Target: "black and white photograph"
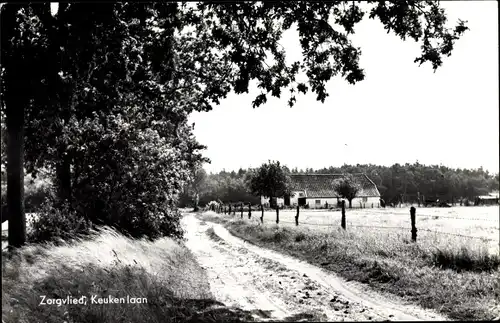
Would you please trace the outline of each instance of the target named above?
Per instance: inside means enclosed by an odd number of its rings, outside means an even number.
[[[1,2],[0,7],[0,67],[2,270],[2,323],[329,322],[445,321],[500,321],[500,151],[498,1],[341,0],[337,1],[275,1]]]

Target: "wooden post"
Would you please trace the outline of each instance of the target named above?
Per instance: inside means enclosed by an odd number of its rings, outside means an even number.
[[[276,224],[279,224],[279,206],[277,203],[276,208]]]
[[[416,242],[417,236],[416,220],[416,210],[413,206],[410,208],[411,226],[412,226],[411,233],[411,238],[413,242]]]
[[[251,202],[249,202],[248,205],[248,218],[251,219]]]
[[[341,226],[345,231],[346,227],[346,223],[345,206],[345,200],[342,200],[341,211]]]
[[[233,210],[233,215],[237,214],[236,213],[236,205],[234,205]]]
[[[264,207],[262,203],[260,206],[261,206],[261,219],[260,217],[261,220],[262,225],[263,223],[264,211]]]
[[[243,217],[243,203],[240,204],[241,220]]]
[[[371,208],[375,207],[374,206],[373,202],[372,204],[371,202]]]
[[[227,214],[231,215],[231,208],[232,208],[230,203],[229,208],[229,213]]]
[[[300,225],[299,224],[298,220],[299,218],[299,207],[297,204],[297,212],[295,218],[296,226]]]

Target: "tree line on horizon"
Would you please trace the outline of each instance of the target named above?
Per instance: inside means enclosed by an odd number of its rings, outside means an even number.
[[[461,199],[472,200],[478,196],[485,195],[500,188],[499,173],[491,173],[481,167],[477,169],[453,168],[440,165],[426,165],[417,162],[402,165],[398,163],[388,166],[369,164],[345,165],[339,167],[332,166],[318,169],[309,168],[303,169],[296,168],[286,169],[289,174],[343,174],[364,173],[377,186],[382,198],[389,203],[393,201],[416,202],[419,195],[426,199],[445,201],[449,203],[457,202]],[[185,187],[180,198],[180,207],[190,206],[197,203],[202,207],[213,200],[220,200],[225,203],[238,203],[242,202],[256,204],[260,204],[260,197],[251,194],[248,184],[248,180],[252,169],[242,169],[230,171],[223,170],[215,173],[208,173],[200,167],[196,173],[194,181]]]

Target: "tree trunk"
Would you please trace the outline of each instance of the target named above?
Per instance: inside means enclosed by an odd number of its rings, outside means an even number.
[[[13,248],[23,246],[26,241],[26,222],[24,204],[24,170],[23,166],[24,160],[24,116],[27,101],[11,98],[17,94],[10,94],[8,99],[6,99],[6,121],[8,138],[7,145],[7,209],[9,213],[8,238],[9,247]]]
[[[345,231],[346,227],[346,220],[345,207],[345,203],[344,199],[341,203],[341,226]]]
[[[66,202],[70,204],[72,203],[72,194],[71,161],[71,157],[67,154],[62,158],[62,162],[56,167],[56,176],[57,180],[56,180],[58,191],[58,199],[61,204]]]
[[[16,20],[16,14],[22,6],[8,3],[2,9],[1,22],[2,36],[1,40],[2,67],[4,67],[2,91],[4,95],[4,99],[7,134],[7,209],[9,221],[8,228],[8,240],[9,248],[15,248],[24,245],[26,241],[26,222],[24,206],[24,122],[26,108],[29,104],[30,76],[30,69],[31,57],[22,57],[19,52],[22,48],[13,48],[11,40],[13,37],[18,38],[16,30],[20,24]],[[24,76],[28,77],[27,81]]]
[[[195,193],[194,200],[194,210],[196,213],[199,209],[198,202],[199,204],[199,198],[198,193]]]
[[[350,199],[348,200],[349,204],[349,207],[351,210],[352,206],[352,199]]]

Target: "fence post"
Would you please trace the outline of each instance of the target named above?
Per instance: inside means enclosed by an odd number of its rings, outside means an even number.
[[[263,224],[264,211],[264,207],[263,204],[260,204],[261,208],[261,215],[260,220],[261,218],[261,223]]]
[[[279,206],[277,203],[276,208],[276,224],[279,224]]]
[[[249,202],[248,205],[248,218],[251,219],[251,202]]]
[[[416,218],[416,211],[415,207],[412,206],[410,209],[411,225],[412,229],[411,230],[411,238],[413,242],[416,242],[417,237]]]
[[[300,225],[299,224],[298,220],[299,218],[299,205],[297,205],[297,212],[295,218],[296,226]]]
[[[229,206],[229,215],[231,215],[232,207],[231,203]]]
[[[371,202],[371,208],[375,207],[374,206],[373,202],[372,204]]]
[[[236,213],[236,208],[237,208],[235,204],[233,207],[233,217]]]
[[[241,220],[243,217],[243,203],[240,204]]]
[[[346,223],[345,206],[345,200],[342,200],[341,211],[341,226],[345,231],[346,227]]]

